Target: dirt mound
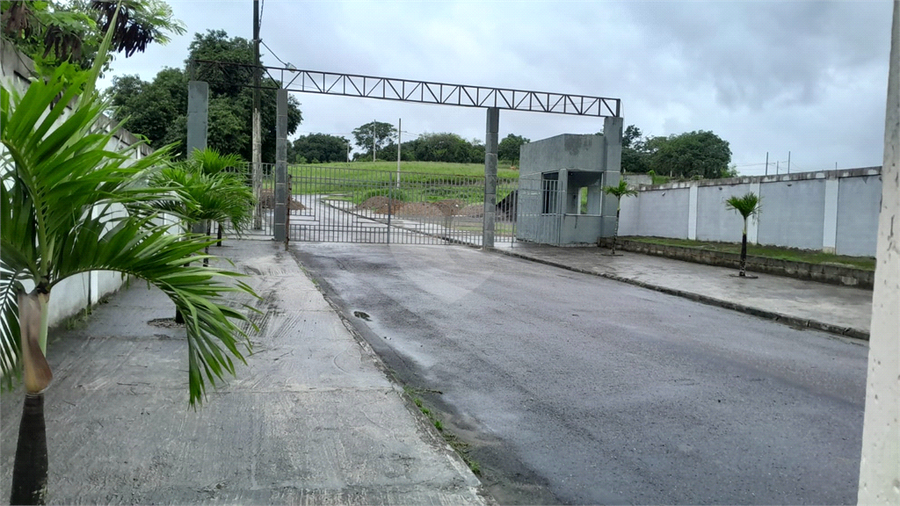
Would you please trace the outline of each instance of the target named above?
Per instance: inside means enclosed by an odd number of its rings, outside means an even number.
[[[444,215],[447,216],[458,215],[460,211],[464,206],[465,203],[463,201],[456,199],[447,199],[443,200],[432,203],[440,208]]]
[[[259,202],[262,209],[274,209],[275,205],[274,190],[268,189],[262,189],[260,192]],[[291,201],[289,207],[290,209],[301,210],[307,209],[306,207],[294,197]]]
[[[356,208],[361,209],[370,210],[375,213],[382,214],[388,214],[389,210],[392,213],[396,214],[398,210],[404,206],[404,202],[395,199],[391,199],[385,196],[374,196],[359,204]]]
[[[417,202],[405,205],[396,213],[398,216],[409,217],[438,217],[445,216],[440,207],[434,204],[428,203]]]
[[[484,204],[482,203],[468,205],[459,210],[458,215],[463,216],[477,218],[483,217],[484,211]]]

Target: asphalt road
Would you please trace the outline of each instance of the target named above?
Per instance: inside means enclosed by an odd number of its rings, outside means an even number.
[[[471,444],[471,454],[483,468],[485,484],[501,503],[849,504],[855,503],[864,405],[867,348],[863,344],[812,331],[797,330],[760,319],[596,277],[463,247],[295,244],[294,253],[398,376],[440,413],[448,429]]]

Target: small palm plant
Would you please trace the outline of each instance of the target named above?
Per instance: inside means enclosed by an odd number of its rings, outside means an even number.
[[[223,227],[226,222],[230,222],[232,229],[239,235],[250,223],[255,202],[252,190],[245,184],[249,181],[247,171],[239,155],[233,154],[223,155],[211,147],[204,150],[195,150],[191,157],[191,165],[204,174],[218,178],[220,183],[217,190],[221,193],[227,193],[229,198],[223,202],[229,206],[224,214],[226,219],[209,221],[207,233],[209,236],[209,227],[213,221],[217,223],[217,245],[222,246]]]
[[[637,196],[638,194],[637,190],[629,188],[625,179],[620,179],[620,180],[617,186],[605,186],[603,190],[605,194],[615,196],[617,200],[616,222],[612,245],[611,254],[615,255],[616,246],[619,224],[619,220],[621,208],[621,202],[623,197],[632,196]]]
[[[80,73],[63,64],[49,80],[34,80],[23,95],[4,86],[0,90],[0,157],[0,328],[0,369],[5,387],[15,386],[17,377],[24,379],[25,401],[13,471],[11,502],[36,504],[46,500],[48,468],[44,414],[44,392],[53,378],[48,359],[48,307],[54,287],[65,279],[94,270],[112,271],[145,279],[165,293],[186,316],[189,391],[191,404],[201,401],[207,384],[235,371],[231,357],[244,361],[240,347],[250,348],[244,329],[248,307],[234,307],[220,298],[229,292],[254,293],[250,287],[236,279],[240,274],[216,268],[190,267],[185,265],[200,258],[209,241],[204,236],[171,234],[168,225],[161,225],[147,203],[167,192],[142,185],[148,170],[167,161],[167,148],[135,161],[131,156],[134,147],[123,149],[110,148],[115,128],[107,132],[101,120],[106,107],[94,88],[110,41],[107,35],[92,71]],[[77,99],[71,112],[66,110]]]
[[[220,233],[223,225],[227,221],[238,234],[249,225],[252,219],[253,196],[251,188],[245,184],[243,174],[224,171],[206,171],[205,166],[196,159],[164,168],[150,178],[152,186],[170,189],[170,194],[158,202],[159,209],[177,214],[182,220],[186,232],[194,231],[209,236],[212,223],[218,223]],[[220,235],[216,241],[222,241]]]
[[[740,258],[740,266],[739,277],[746,277],[747,239],[748,221],[751,216],[756,216],[760,211],[760,199],[754,192],[749,192],[742,196],[733,196],[727,199],[725,203],[727,209],[734,210],[740,214],[743,219],[742,242]]]

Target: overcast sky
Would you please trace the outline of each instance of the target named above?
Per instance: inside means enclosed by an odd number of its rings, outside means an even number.
[[[730,143],[734,162],[743,175],[763,174],[768,151],[771,172],[784,171],[791,151],[791,172],[881,165],[892,3],[888,1],[671,2],[361,1],[263,1],[261,28],[263,64],[279,67],[279,59],[300,69],[621,98],[625,125],[635,124],[647,135],[668,135],[697,130],[711,130]],[[374,119],[395,124],[401,117],[404,140],[428,132],[454,132],[468,139],[484,139],[485,110],[297,93],[304,119],[296,135],[318,132],[351,137],[351,130]],[[193,34],[219,28],[231,35],[252,39],[252,0],[170,0],[175,16],[186,24],[187,33],[165,46],[156,45],[130,59],[117,58],[109,75],[137,74],[149,81],[164,67],[182,67]],[[603,119],[511,111],[500,111],[500,137],[513,133],[535,140],[563,133],[594,133],[602,130]]]

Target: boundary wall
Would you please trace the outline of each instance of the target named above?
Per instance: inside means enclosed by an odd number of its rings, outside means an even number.
[[[97,303],[104,297],[118,290],[126,281],[120,273],[104,271],[92,271],[71,277],[60,283],[53,288],[48,309],[51,327]],[[32,79],[33,65],[30,59],[17,51],[10,44],[0,43],[0,66],[3,70],[0,74],[4,85],[24,93]],[[109,149],[119,149],[139,143],[139,139],[127,131],[119,130],[110,142]],[[142,145],[134,154],[135,159],[145,156],[151,152],[150,146]],[[116,124],[107,117],[104,127],[108,129],[114,128]],[[9,170],[7,166],[0,166],[1,171]]]
[[[814,250],[853,256],[875,257],[878,221],[882,187],[881,167],[865,168],[681,182],[661,185],[640,185],[638,198],[625,198],[622,203],[619,230],[620,236],[649,236],[707,241],[740,242],[742,233],[742,219],[739,214],[726,208],[725,199],[753,192],[761,197],[761,211],[756,219],[751,219],[748,226],[748,243]]]

